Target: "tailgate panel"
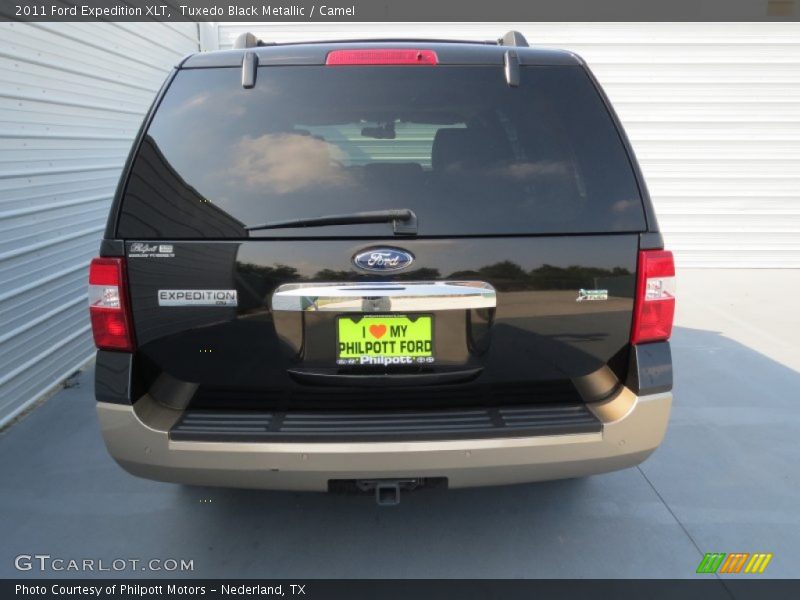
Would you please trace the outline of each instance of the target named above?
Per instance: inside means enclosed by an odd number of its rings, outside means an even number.
[[[152,371],[204,386],[234,386],[244,389],[287,389],[299,385],[286,371],[306,367],[337,369],[336,363],[324,357],[335,356],[335,312],[272,312],[272,295],[280,285],[300,283],[462,281],[484,281],[496,290],[496,309],[432,311],[437,330],[437,361],[431,369],[465,366],[480,369],[479,382],[485,384],[560,380],[587,375],[608,364],[625,365],[634,294],[638,234],[429,239],[335,240],[159,241],[172,252],[131,255],[132,241],[126,244],[131,298],[139,354],[153,367]],[[408,250],[416,258],[410,269],[384,276],[364,273],[353,265],[352,257],[365,249],[383,244]],[[159,305],[160,291],[236,291],[236,305]]]

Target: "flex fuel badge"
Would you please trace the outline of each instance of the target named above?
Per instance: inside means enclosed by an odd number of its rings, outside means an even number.
[[[158,244],[138,243],[139,242],[130,244],[128,254],[129,258],[174,258],[174,246],[171,244]]]

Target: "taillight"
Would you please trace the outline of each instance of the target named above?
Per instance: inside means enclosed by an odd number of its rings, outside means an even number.
[[[94,341],[98,349],[133,351],[134,346],[129,309],[127,305],[127,296],[124,258],[94,258],[90,264],[89,277],[89,308]]]
[[[641,250],[639,254],[636,292],[631,337],[632,344],[670,339],[675,309],[675,270],[672,252],[661,250]]]
[[[410,49],[355,49],[351,50],[335,50],[328,53],[326,60],[326,65],[331,66],[362,65],[438,65],[438,59],[437,55],[433,50]]]

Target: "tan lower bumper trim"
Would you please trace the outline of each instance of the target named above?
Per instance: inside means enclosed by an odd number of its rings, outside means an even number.
[[[594,411],[604,423],[603,433],[469,440],[397,442],[277,443],[179,442],[169,440],[168,429],[181,413],[155,405],[137,403],[135,407],[98,402],[98,414],[106,445],[117,462],[132,474],[153,479],[190,484],[257,488],[325,491],[330,479],[447,477],[450,487],[496,485],[581,476],[629,467],[643,461],[661,442],[668,422],[672,396],[668,393],[638,398],[626,389]]]

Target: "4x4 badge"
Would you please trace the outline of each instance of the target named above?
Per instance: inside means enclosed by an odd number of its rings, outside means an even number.
[[[414,260],[413,255],[404,250],[393,248],[374,248],[363,251],[354,256],[353,261],[356,266],[364,270],[376,272],[389,272],[401,270],[411,265]]]
[[[576,299],[577,302],[588,301],[603,301],[608,299],[608,290],[604,289],[580,289],[578,292],[578,296]]]

